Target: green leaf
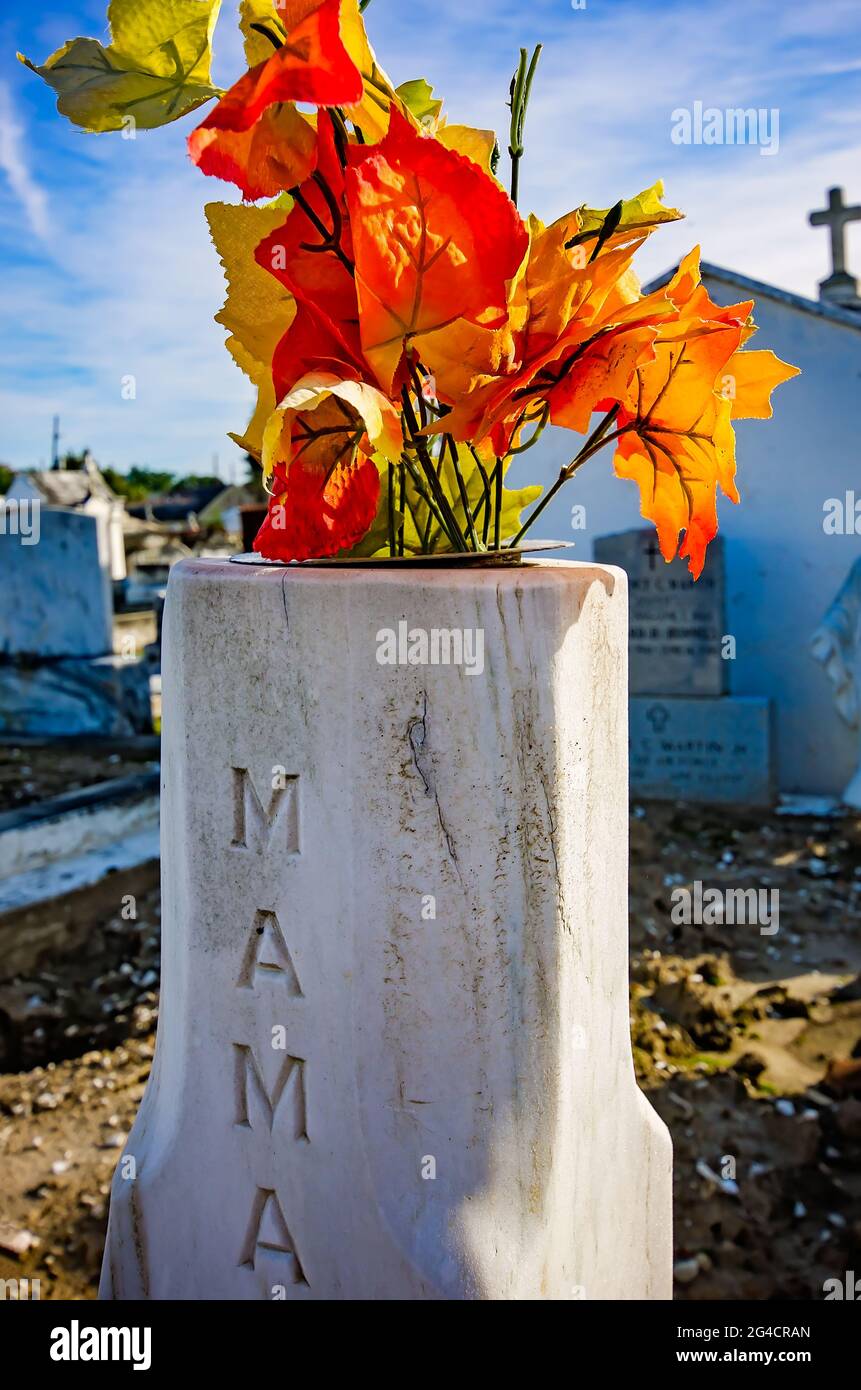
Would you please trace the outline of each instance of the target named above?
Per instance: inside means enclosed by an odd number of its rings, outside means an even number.
[[[412,503],[402,518],[399,509],[395,509],[397,525],[403,518],[405,554],[444,553],[452,549],[450,541],[438,523],[430,520],[427,506],[419,497],[411,481],[407,478],[407,491]],[[381,479],[380,499],[376,518],[369,531],[358,544],[340,558],[381,557],[388,554],[388,468],[385,460],[375,455]],[[541,495],[542,487],[534,485],[516,489],[503,487],[501,533],[503,543],[515,536],[520,528],[522,513]],[[475,458],[465,445],[458,445],[458,460],[471,512],[475,515],[485,491],[484,483]],[[446,451],[444,463],[439,463],[439,449],[433,449],[433,456],[440,482],[461,529],[466,530],[466,517],[450,454]],[[483,534],[485,510],[482,505],[476,525],[479,537]],[[503,475],[507,475],[512,459],[503,462]],[[495,464],[491,461],[484,471],[491,473]],[[492,545],[493,529],[490,525],[488,544]]]
[[[433,87],[423,78],[402,83],[395,91],[407,108],[420,124],[429,123],[438,119],[444,102],[433,98]]]
[[[623,234],[635,235],[649,232],[659,225],[680,219],[685,215],[676,209],[665,207],[662,202],[664,189],[662,180],[631,199],[622,201],[618,222],[612,233],[617,237]],[[567,244],[571,246],[592,240],[600,233],[610,212],[615,213],[616,209],[595,210],[584,206],[578,209],[581,225],[580,232]]]
[[[151,129],[173,121],[221,93],[210,84],[212,38],[221,0],[112,0],[108,12],[112,40],[108,48],[93,39],[79,38],[69,41],[39,67],[19,53],[18,58],[47,82],[58,95],[58,110],[79,127],[96,132],[130,128]]]

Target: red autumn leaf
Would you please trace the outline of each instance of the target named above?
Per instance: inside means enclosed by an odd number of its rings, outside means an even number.
[[[351,104],[362,100],[363,78],[347,52],[340,35],[340,0],[282,0],[277,12],[286,36],[284,43],[272,56],[249,71],[228,91],[207,118],[206,128],[236,131],[248,130],[268,107],[277,102],[306,102],[321,106]]]
[[[313,171],[317,155],[317,137],[313,126],[291,103],[266,109],[255,124],[243,132],[213,128],[206,120],[188,137],[188,146],[191,159],[204,173],[237,184],[246,200],[253,201],[263,198],[270,198],[307,180]]]
[[[298,462],[291,468],[288,480],[282,467],[276,468],[274,479],[276,492],[270,501],[269,512],[254,542],[254,550],[266,558],[278,560],[303,560],[330,556],[355,545],[365,536],[376,516],[380,484],[379,475],[375,462],[361,455],[348,465],[338,465],[326,482],[322,483],[318,473]]]
[[[356,289],[352,265],[352,244],[343,201],[344,182],[330,121],[322,118],[317,131],[317,173],[300,188],[297,200],[283,224],[262,241],[255,252],[256,260],[296,297],[300,311],[276,353],[273,371],[278,398],[311,368],[336,363],[350,367],[343,375],[365,377],[369,374],[360,346]]]
[[[416,131],[394,107],[387,136],[378,146],[350,146],[346,194],[352,230],[363,351],[385,389],[390,391],[405,346],[461,319],[493,329],[506,319],[508,288],[526,253],[529,236],[512,202],[494,180],[471,161]],[[434,361],[418,346],[427,367],[434,371]]]
[[[368,373],[356,341],[355,353],[348,348],[340,335],[336,334],[330,322],[308,302],[299,301],[294,319],[275,349],[272,365],[272,378],[276,400],[281,400],[303,376],[312,371],[319,370],[331,372],[342,378],[363,379]]]

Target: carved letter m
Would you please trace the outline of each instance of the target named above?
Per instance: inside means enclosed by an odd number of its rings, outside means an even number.
[[[298,777],[290,776],[285,779],[286,785],[277,786],[272,790],[268,807],[264,806],[248,768],[233,768],[233,837],[230,846],[243,849],[254,848],[259,850],[268,848],[279,824],[284,827],[286,842],[279,847],[289,853],[299,853],[299,830]]]

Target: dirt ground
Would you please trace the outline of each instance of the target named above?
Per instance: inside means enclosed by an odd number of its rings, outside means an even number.
[[[639,1082],[672,1131],[675,1153],[676,1298],[821,1299],[824,1281],[861,1267],[861,824],[854,818],[805,819],[768,814],[651,804],[633,808],[631,883],[632,1041]],[[156,879],[137,899],[138,919],[128,921],[101,906],[85,947],[28,978],[0,985],[0,1018],[9,1069],[0,1076],[0,1279],[40,1278],[42,1298],[93,1298],[96,1292],[111,1174],[138,1105],[152,1058],[157,1000],[159,908]],[[778,890],[778,922],[741,925],[674,923],[672,892],[698,881],[706,888]],[[117,875],[116,903],[124,890]]]
[[[15,810],[48,798],[90,787],[98,783],[139,773],[157,765],[159,745],[156,738],[141,738],[114,743],[104,739],[96,741],[81,739],[25,744],[0,742],[0,812]]]

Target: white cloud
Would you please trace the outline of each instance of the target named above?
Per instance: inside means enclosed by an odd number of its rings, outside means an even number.
[[[26,133],[15,112],[9,87],[0,81],[0,166],[24,211],[31,230],[42,240],[47,240],[49,227],[47,194],[32,175],[25,154]]]

